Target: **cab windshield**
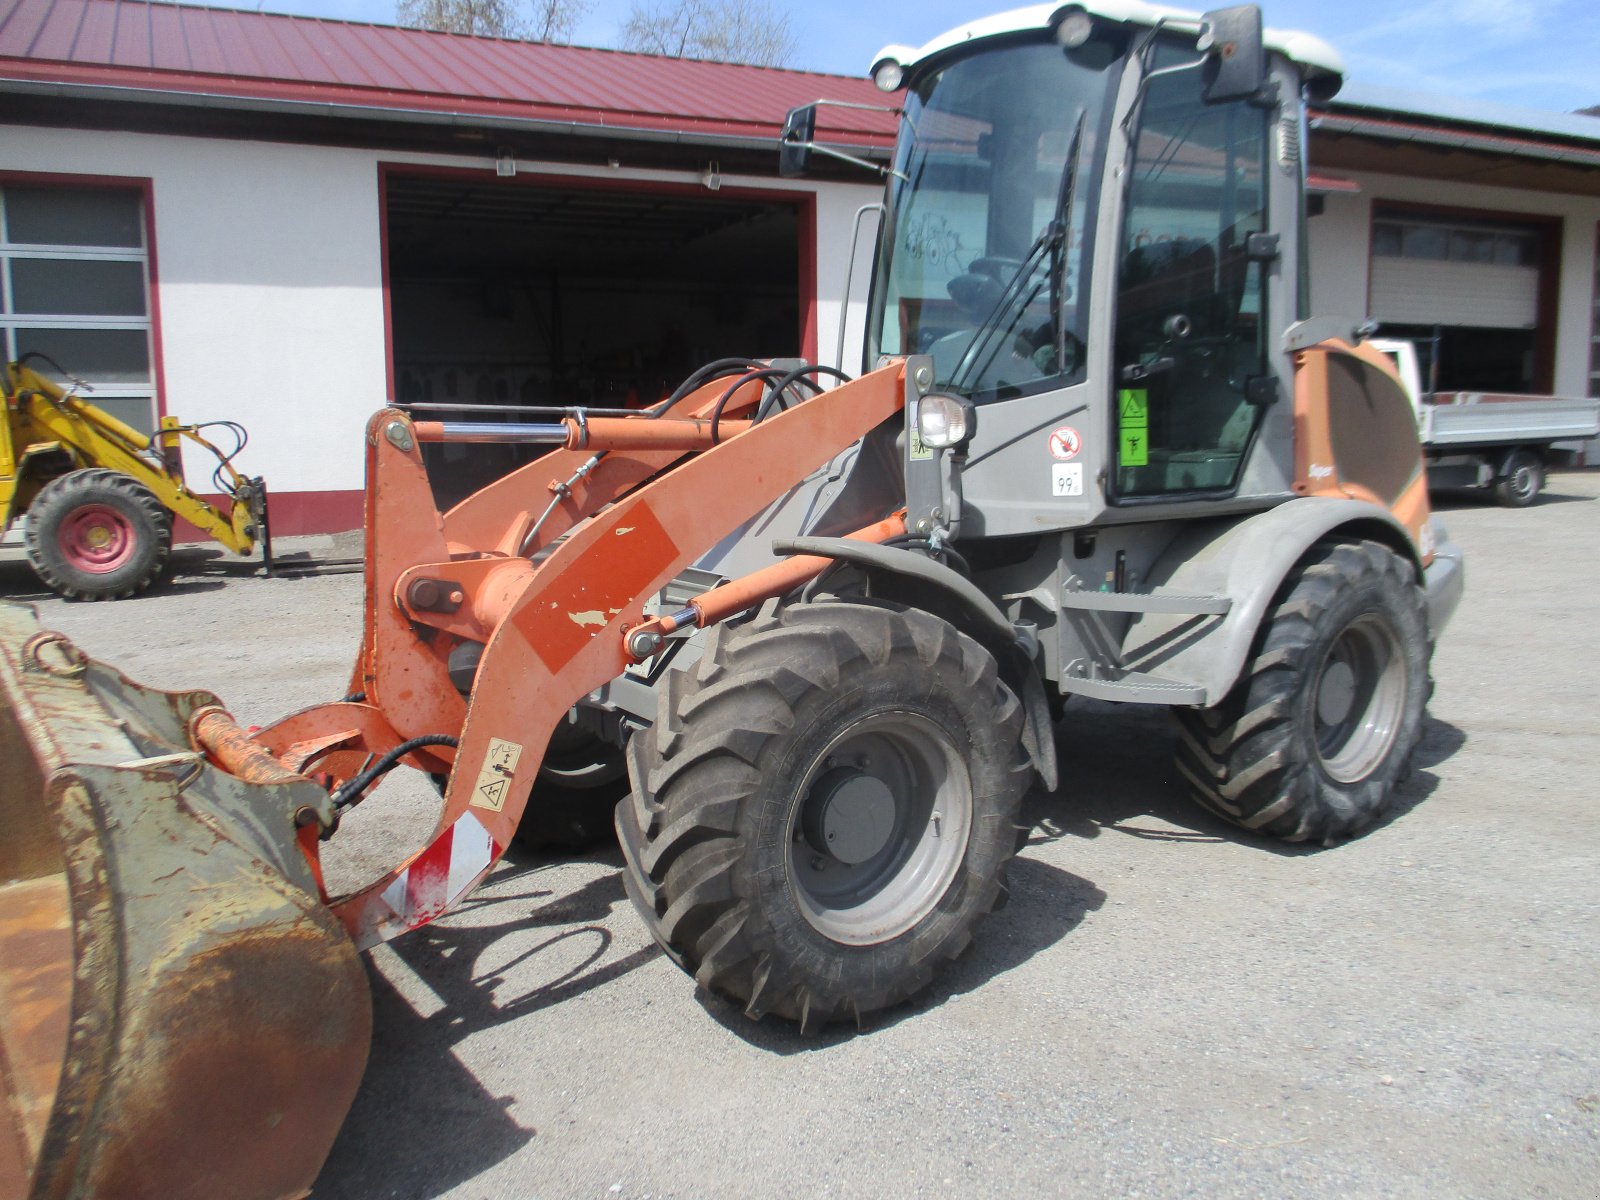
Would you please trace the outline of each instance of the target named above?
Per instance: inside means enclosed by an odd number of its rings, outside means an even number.
[[[1124,47],[1101,39],[1069,52],[1047,38],[986,49],[922,77],[905,98],[906,121],[896,155],[896,171],[880,248],[869,323],[868,363],[881,354],[927,354],[933,356],[937,386],[981,402],[1041,392],[1082,380],[1097,187],[1111,97]]]

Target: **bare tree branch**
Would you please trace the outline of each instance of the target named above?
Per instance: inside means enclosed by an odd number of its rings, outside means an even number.
[[[591,8],[593,0],[530,0],[531,16],[527,36],[536,41],[558,43],[569,43],[579,21]]]
[[[579,21],[591,6],[593,0],[529,0],[528,11],[525,15],[520,0],[399,0],[396,11],[397,21],[404,26],[472,35],[517,38],[548,42],[567,42],[571,37]]]
[[[704,59],[781,67],[795,54],[796,44],[789,13],[776,11],[766,0],[637,0],[622,30],[623,48],[672,57]]]

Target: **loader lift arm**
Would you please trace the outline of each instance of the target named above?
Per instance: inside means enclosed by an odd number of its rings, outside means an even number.
[[[350,700],[306,709],[257,734],[258,740],[293,770],[348,781],[357,763],[386,754],[431,772],[449,771],[444,808],[430,843],[361,891],[329,901],[360,947],[366,947],[433,920],[461,902],[501,855],[516,829],[551,734],[569,707],[637,661],[627,636],[646,622],[645,603],[686,566],[817,468],[902,410],[904,365],[898,363],[755,421],[764,383],[756,378],[729,400],[726,380],[714,380],[687,396],[667,414],[612,418],[573,416],[545,426],[501,426],[504,435],[562,443],[562,447],[441,516],[433,506],[420,454],[422,442],[478,438],[476,428],[412,420],[394,409],[378,413],[368,425],[366,626]],[[827,564],[820,558],[796,572],[790,565],[739,592],[740,608],[786,591]],[[468,696],[451,679],[451,662],[482,646]],[[893,517],[860,535],[878,541],[904,529]],[[413,739],[431,736],[459,744],[414,745]]]

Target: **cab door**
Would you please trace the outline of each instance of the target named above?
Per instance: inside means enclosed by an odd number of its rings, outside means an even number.
[[[1114,451],[1107,489],[1112,503],[1139,503],[1195,494],[1223,496],[1235,493],[1265,407],[1277,394],[1267,364],[1267,265],[1276,255],[1276,239],[1269,228],[1267,173],[1271,111],[1250,100],[1208,104],[1201,97],[1201,71],[1187,70],[1152,77],[1135,117],[1118,258],[1113,363],[1116,379],[1112,436]],[[1183,61],[1177,50],[1156,56],[1154,70]]]

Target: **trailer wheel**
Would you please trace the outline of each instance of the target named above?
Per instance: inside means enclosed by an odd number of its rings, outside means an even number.
[[[48,483],[28,508],[27,553],[35,572],[50,589],[69,599],[97,600],[127,598],[145,590],[163,571],[171,555],[172,523],[170,514],[149,489],[131,477],[109,469],[95,468],[73,471]]]
[[[527,849],[583,850],[613,837],[613,816],[618,801],[628,793],[627,771],[623,750],[565,721],[552,737],[513,840]]]
[[[966,949],[976,924],[1003,895],[1005,866],[1019,847],[1018,808],[1029,771],[1020,741],[1022,710],[987,651],[945,622],[924,612],[879,604],[820,602],[768,608],[745,626],[717,629],[698,667],[669,674],[657,723],[629,747],[634,793],[616,809],[628,892],[662,948],[703,986],[742,1005],[747,1015],[779,1014],[812,1031],[834,1019],[862,1019],[921,992],[939,964]]]
[[[1290,579],[1258,632],[1253,659],[1236,687],[1216,707],[1175,711],[1180,733],[1176,762],[1199,803],[1233,823],[1292,842],[1317,841],[1327,844],[1359,834],[1381,814],[1418,740],[1429,690],[1430,647],[1424,596],[1410,565],[1376,542],[1324,544]]]
[[[1544,481],[1544,465],[1539,455],[1528,449],[1519,448],[1511,452],[1506,459],[1501,475],[1494,487],[1494,493],[1498,503],[1505,507],[1520,508],[1533,505],[1542,492]]]

